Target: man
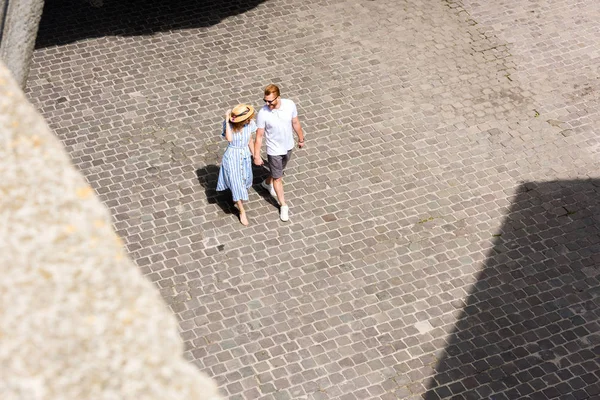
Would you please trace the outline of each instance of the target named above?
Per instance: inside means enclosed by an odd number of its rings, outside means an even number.
[[[285,201],[282,178],[287,164],[291,156],[294,145],[293,131],[298,135],[298,148],[304,148],[304,136],[302,128],[298,119],[296,105],[292,100],[281,98],[279,89],[276,85],[270,84],[264,89],[264,100],[265,104],[258,113],[256,137],[254,152],[254,163],[261,166],[263,162],[260,152],[264,135],[266,140],[267,152],[270,175],[261,185],[274,197],[278,199],[280,206],[280,220],[289,221],[289,208]]]

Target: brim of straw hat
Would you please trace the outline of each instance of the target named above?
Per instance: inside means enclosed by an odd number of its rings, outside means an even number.
[[[254,110],[253,106],[246,104],[240,104],[233,109],[231,113],[230,120],[233,123],[238,123],[246,120],[254,114]]]

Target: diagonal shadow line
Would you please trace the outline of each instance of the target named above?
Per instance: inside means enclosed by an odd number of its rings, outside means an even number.
[[[151,35],[157,32],[206,27],[214,25],[228,17],[248,12],[265,0],[172,0],[168,1],[156,0],[104,0],[103,5],[97,8],[91,6],[89,2],[82,0],[46,0],[37,36],[36,48],[41,48],[66,44],[86,39],[110,36],[126,36]]]
[[[545,399],[555,398],[592,399],[600,395],[600,180],[573,180],[569,181],[533,182],[521,185],[491,252],[466,302],[442,357],[435,368],[435,375],[429,383],[423,399]]]

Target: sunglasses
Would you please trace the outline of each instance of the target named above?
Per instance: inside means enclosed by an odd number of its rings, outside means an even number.
[[[277,97],[272,100],[269,100],[263,99],[264,102],[268,104],[271,104],[276,101],[279,97],[278,95]]]

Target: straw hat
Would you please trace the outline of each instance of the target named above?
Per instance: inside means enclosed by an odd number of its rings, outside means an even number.
[[[232,109],[230,117],[230,121],[233,123],[238,123],[243,121],[247,119],[253,115],[255,110],[254,110],[253,106],[246,104],[239,104]]]

